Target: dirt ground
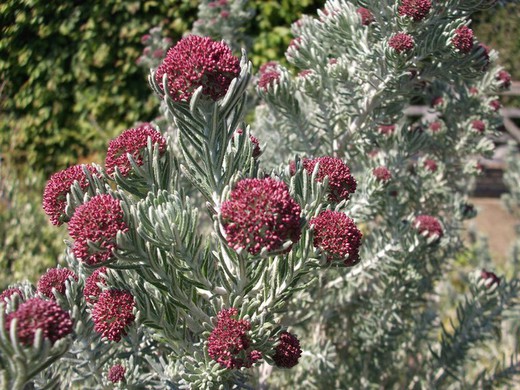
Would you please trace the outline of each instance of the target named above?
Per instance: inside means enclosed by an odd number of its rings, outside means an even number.
[[[490,250],[492,257],[497,263],[501,263],[507,259],[513,242],[515,238],[515,225],[520,223],[518,219],[513,217],[505,208],[499,198],[472,198],[470,201],[474,204],[478,211],[477,217],[467,222],[469,227],[474,227],[479,234],[487,236]]]

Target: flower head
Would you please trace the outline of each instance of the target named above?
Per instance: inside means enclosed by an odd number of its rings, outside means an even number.
[[[90,165],[75,165],[52,175],[46,184],[43,195],[43,208],[53,225],[60,225],[64,222],[68,222],[68,218],[65,214],[65,210],[67,203],[67,194],[71,192],[71,187],[76,180],[83,191],[88,187],[89,183],[85,174],[84,169],[85,167],[92,175],[97,174],[96,169]]]
[[[215,41],[208,37],[190,35],[181,39],[175,46],[170,49],[162,63],[156,70],[155,77],[162,91],[163,87],[162,78],[166,74],[168,91],[174,101],[188,101],[196,89],[202,86],[202,94],[215,101],[223,97],[226,93],[231,81],[239,75],[240,69],[239,59],[233,55],[231,50],[225,43]]]
[[[128,176],[132,169],[130,162],[127,155],[130,154],[135,161],[137,165],[141,166],[144,162],[143,150],[147,147],[148,137],[150,137],[153,144],[158,144],[160,154],[164,153],[166,149],[166,141],[164,137],[148,123],[144,123],[138,127],[126,130],[116,138],[110,141],[105,161],[105,167],[108,174],[112,175],[117,167],[123,176]]]
[[[107,374],[107,378],[110,382],[115,383],[124,381],[125,378],[126,368],[120,364],[116,364],[111,367],[110,368]]]
[[[382,166],[373,169],[372,173],[377,180],[382,182],[386,182],[390,180],[392,176],[391,172],[386,167]]]
[[[471,128],[479,133],[483,133],[485,131],[485,127],[486,127],[484,122],[480,120],[473,120],[471,123]]]
[[[302,351],[300,347],[300,343],[296,336],[288,332],[284,331],[280,335],[278,344],[275,349],[275,353],[272,357],[275,363],[279,367],[288,368],[292,368],[297,364],[300,357],[301,357]]]
[[[389,135],[394,133],[395,131],[395,125],[380,125],[378,128],[379,133],[383,134],[384,135]]]
[[[94,330],[102,335],[101,337],[117,342],[120,341],[121,337],[127,334],[126,328],[134,322],[135,318],[133,313],[134,303],[134,297],[128,291],[111,289],[101,292],[92,310],[92,317],[94,324]]]
[[[3,303],[7,301],[11,298],[12,295],[16,294],[20,295],[18,296],[23,299],[23,294],[20,288],[9,288],[5,290],[0,294],[0,303]]]
[[[360,16],[361,17],[362,25],[368,26],[369,25],[373,22],[375,21],[374,16],[370,10],[366,8],[362,7],[358,7],[356,11]]]
[[[435,236],[439,238],[443,237],[443,230],[441,225],[438,219],[432,216],[426,215],[420,215],[415,218],[413,225],[415,229],[417,229],[418,233],[422,235],[426,235],[429,237],[433,237]]]
[[[69,234],[75,241],[72,250],[75,256],[90,265],[104,263],[112,258],[112,252],[116,247],[116,236],[119,231],[125,232],[129,229],[123,218],[123,211],[118,200],[107,194],[100,194],[92,198],[84,204],[78,207],[73,217],[70,221],[68,227]],[[89,247],[89,241],[99,247],[94,250]]]
[[[435,122],[431,122],[428,127],[429,129],[432,133],[436,133],[440,131],[442,128],[442,123],[439,121],[433,121]]]
[[[497,286],[500,285],[500,278],[494,273],[483,269],[481,272],[480,276],[484,281],[485,286],[489,289],[490,288],[495,285]]]
[[[262,353],[251,348],[251,341],[248,333],[251,329],[251,325],[249,321],[242,319],[233,318],[238,316],[238,311],[236,308],[222,309],[217,315],[217,322],[208,339],[208,353],[211,358],[219,363],[223,367],[229,369],[238,369],[242,367],[250,367],[257,361],[261,359]]]
[[[462,26],[455,30],[455,34],[451,41],[452,45],[462,53],[466,54],[470,53],[473,47],[473,41],[474,35],[472,30],[466,26]]]
[[[319,248],[327,254],[328,261],[332,261],[336,260],[343,261],[345,265],[352,266],[358,263],[359,259],[359,249],[361,244],[362,234],[357,227],[352,219],[343,213],[334,211],[327,210],[322,212],[317,217],[310,219],[310,224],[314,226],[314,247]]]
[[[511,77],[510,73],[504,70],[500,70],[497,75],[496,78],[497,80],[501,82],[503,88],[508,89],[510,88],[511,84]]]
[[[243,248],[252,254],[258,254],[264,247],[269,251],[280,249],[287,240],[298,242],[301,233],[300,218],[301,207],[293,200],[285,183],[271,178],[263,179],[245,179],[240,181],[231,192],[230,199],[222,203],[221,210],[222,223],[228,243],[236,250]]]
[[[41,329],[43,337],[49,340],[53,343],[73,332],[72,326],[72,322],[68,313],[63,310],[55,301],[49,301],[38,298],[32,298],[21,304],[17,310],[7,315],[6,320],[6,329],[10,329],[10,324],[13,319],[17,319],[17,334],[21,343],[27,346],[32,345],[37,329]]]
[[[276,70],[271,70],[260,74],[261,75],[258,81],[258,86],[262,91],[266,92],[270,86],[274,86],[279,81],[280,77],[280,73]]]
[[[499,100],[497,99],[495,99],[489,102],[489,106],[494,112],[499,111],[499,110],[501,107],[502,106]]]
[[[49,298],[54,299],[53,289],[56,289],[59,293],[63,295],[65,294],[66,286],[65,282],[70,278],[74,279],[77,283],[78,279],[75,273],[71,270],[66,268],[51,268],[43,275],[40,278],[37,285],[37,291]]]
[[[432,5],[430,0],[402,0],[401,4],[398,9],[399,15],[408,17],[412,18],[415,22],[423,20],[427,16],[430,11]]]
[[[306,171],[310,174],[314,171],[316,164],[320,164],[318,170],[316,177],[316,181],[321,182],[328,176],[328,197],[330,202],[338,202],[348,199],[350,194],[355,192],[357,184],[355,179],[350,173],[350,168],[340,159],[326,156],[312,159],[303,159],[303,165]]]
[[[413,37],[408,34],[404,33],[397,33],[390,38],[388,42],[389,46],[394,49],[398,53],[405,53],[410,51],[414,49],[415,43]]]
[[[425,159],[423,162],[423,167],[427,170],[431,172],[436,172],[438,168],[438,166],[435,160],[429,159]]]
[[[106,285],[106,279],[102,278],[100,274],[105,274],[108,268],[104,267],[100,267],[93,272],[85,281],[85,285],[83,290],[83,294],[85,298],[88,303],[92,304],[96,303],[101,292],[101,289],[98,284]]]

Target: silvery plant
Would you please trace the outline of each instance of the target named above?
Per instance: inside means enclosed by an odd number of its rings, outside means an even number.
[[[415,0],[354,2],[329,0],[316,17],[306,16],[294,25],[295,39],[286,52],[292,70],[275,63],[264,64],[255,76],[244,51],[240,60],[225,43],[190,34],[175,44],[149,76],[150,87],[161,100],[173,133],[150,123],[140,123],[109,142],[104,165],[76,165],[52,175],[43,193],[43,207],[53,225],[67,224],[66,266],[49,269],[34,286],[24,281],[11,286],[0,296],[0,382],[5,389],[106,388],[150,389],[385,388],[455,388],[500,386],[514,379],[520,370],[517,356],[504,345],[505,357],[475,360],[476,353],[517,319],[519,280],[496,276],[491,266],[468,272],[466,290],[453,304],[454,312],[442,313],[442,296],[454,259],[462,249],[462,221],[476,214],[467,197],[471,180],[481,171],[477,157],[492,153],[492,144],[484,138],[499,126],[497,92],[511,82],[507,73],[495,65],[497,53],[477,41],[468,25],[470,13],[489,4],[482,1],[443,1]],[[244,122],[248,87],[253,82],[262,100],[251,126]],[[410,112],[407,107],[418,100],[431,107],[424,117]]]

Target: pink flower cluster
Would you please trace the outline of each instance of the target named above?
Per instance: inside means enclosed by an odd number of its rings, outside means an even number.
[[[359,251],[361,244],[362,234],[355,224],[353,220],[344,213],[328,210],[322,212],[316,217],[311,219],[309,223],[314,226],[314,247],[319,248],[327,254],[328,261],[343,261],[346,266],[353,266],[359,262]]]
[[[316,181],[321,182],[328,176],[328,193],[329,201],[334,202],[339,202],[343,200],[347,200],[351,194],[355,192],[357,185],[356,181],[350,172],[350,168],[340,159],[326,156],[312,159],[303,159],[303,165],[306,171],[310,174],[314,171],[316,164],[320,164],[318,170],[316,177]]]
[[[56,299],[53,293],[53,289],[56,289],[57,292],[63,295],[65,294],[66,287],[65,283],[70,277],[77,282],[78,278],[75,273],[71,270],[66,268],[51,268],[44,274],[40,278],[37,284],[37,291],[47,297],[52,299]]]
[[[6,329],[8,330],[13,319],[17,319],[17,334],[20,341],[23,345],[28,346],[33,344],[35,335],[37,330],[41,329],[43,337],[53,343],[65,337],[73,331],[72,324],[69,314],[62,309],[55,301],[49,301],[38,298],[32,298],[21,304],[16,311],[9,313],[6,317]]]
[[[236,308],[222,309],[217,315],[217,322],[208,339],[208,353],[211,358],[219,363],[223,367],[229,369],[238,369],[244,367],[249,368],[256,362],[262,358],[261,352],[251,348],[251,341],[248,333],[251,329],[251,325],[249,321],[243,319],[239,320],[233,317],[238,317],[238,311]]]
[[[379,133],[385,135],[389,135],[394,133],[395,131],[395,125],[380,125],[378,128]]]
[[[57,226],[67,221],[66,220],[65,210],[67,201],[66,198],[68,193],[70,193],[70,187],[77,181],[81,189],[85,190],[89,184],[83,169],[85,168],[94,175],[98,173],[92,165],[75,165],[53,174],[46,184],[43,195],[43,208],[45,212],[49,217],[52,224]]]
[[[106,285],[106,279],[102,278],[100,274],[105,274],[108,268],[105,267],[100,267],[95,270],[85,281],[84,289],[83,290],[83,294],[86,300],[90,304],[94,304],[97,302],[98,298],[101,293],[101,289],[98,284]]]
[[[298,361],[301,356],[302,352],[298,338],[294,335],[288,332],[282,331],[280,335],[278,344],[275,349],[275,353],[272,357],[274,362],[275,362],[276,366],[284,368],[291,368],[297,365]]]
[[[286,241],[290,240],[294,243],[298,241],[301,233],[300,220],[301,208],[290,195],[286,183],[270,178],[263,179],[246,179],[239,181],[231,192],[229,200],[223,202],[221,208],[222,223],[228,244],[236,250],[245,249],[252,254],[258,254],[264,247],[268,251],[273,251],[281,248]]]
[[[486,288],[490,288],[494,285],[500,285],[500,278],[494,273],[483,269],[481,272],[480,276],[484,281]]]
[[[486,127],[484,122],[480,120],[473,120],[471,123],[471,128],[479,133],[483,133],[485,131],[485,127]]]
[[[375,21],[374,16],[370,10],[366,8],[362,7],[359,7],[356,11],[360,16],[361,17],[362,25],[368,26],[369,25]]]
[[[416,22],[423,20],[427,16],[430,11],[432,4],[430,0],[402,0],[398,10],[399,15],[409,17],[413,19]]]
[[[415,218],[413,225],[420,235],[426,235],[429,237],[433,237],[435,236],[439,238],[443,237],[443,230],[441,225],[438,219],[432,216],[428,215],[420,215]]]
[[[121,382],[125,380],[125,378],[126,368],[120,364],[116,364],[110,368],[107,374],[107,378],[110,382],[115,383]]]
[[[387,167],[381,166],[373,169],[372,173],[377,180],[382,182],[386,182],[390,180],[392,176],[391,172],[390,172]]]
[[[94,324],[94,330],[101,334],[101,337],[116,342],[120,341],[122,336],[127,334],[126,328],[134,322],[135,318],[133,313],[134,303],[134,298],[129,292],[122,290],[110,289],[100,293],[97,301],[92,310],[92,317]]]
[[[389,46],[394,49],[398,53],[405,53],[409,52],[414,49],[415,45],[413,37],[408,34],[400,32],[402,33],[397,33],[390,38],[388,42]]]
[[[202,86],[202,94],[215,101],[223,97],[226,93],[231,81],[239,75],[240,69],[239,59],[233,55],[230,48],[225,43],[213,41],[210,37],[202,37],[190,35],[180,40],[175,46],[170,49],[162,63],[156,70],[155,79],[163,90],[163,76],[167,75],[167,88],[174,101],[188,101],[198,87]]]
[[[435,160],[429,159],[425,159],[423,162],[423,167],[427,170],[431,172],[436,172],[438,168],[437,162]]]
[[[147,147],[148,137],[150,137],[153,144],[157,144],[159,148],[159,153],[162,154],[166,151],[166,140],[150,123],[145,123],[137,127],[126,130],[116,138],[110,141],[105,160],[105,167],[108,174],[113,176],[116,166],[123,176],[128,176],[132,169],[130,162],[127,155],[130,154],[138,166],[142,165],[144,161],[143,149]]]
[[[258,86],[262,91],[266,92],[270,86],[274,86],[279,80],[281,75],[278,68],[279,64],[274,61],[269,61],[261,66],[259,70]]]
[[[473,47],[473,41],[474,35],[472,30],[466,26],[462,26],[455,30],[455,34],[451,41],[454,47],[460,51],[461,53],[466,54],[470,53]]]
[[[0,294],[0,303],[4,303],[11,298],[12,295],[16,294],[20,295],[18,296],[23,299],[23,295],[22,291],[18,288],[9,288],[5,290]]]
[[[496,78],[497,80],[501,82],[503,88],[508,89],[510,88],[511,84],[511,74],[508,72],[504,70],[500,70],[497,75]]]
[[[84,204],[78,207],[74,215],[69,222],[68,229],[70,236],[75,240],[72,251],[77,258],[90,265],[105,263],[113,257],[112,251],[116,248],[116,236],[119,231],[125,232],[129,229],[123,218],[123,211],[118,200],[107,194],[101,194],[92,198]],[[89,241],[98,246],[99,250],[92,250],[89,246]]]

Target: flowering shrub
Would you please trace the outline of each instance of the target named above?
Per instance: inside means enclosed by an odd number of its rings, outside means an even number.
[[[240,61],[225,43],[190,34],[176,44],[149,77],[150,86],[163,103],[164,117],[177,131],[170,137],[163,136],[165,129],[147,127],[126,132],[109,144],[105,165],[89,175],[87,188],[75,180],[69,187],[65,208],[71,241],[67,241],[66,261],[79,280],[69,277],[64,292],[43,300],[28,283],[17,285],[26,301],[39,308],[36,322],[24,322],[29,307],[14,295],[0,303],[0,317],[10,328],[0,327],[0,358],[4,383],[37,386],[80,384],[85,387],[118,386],[173,389],[254,388],[431,388],[458,387],[460,378],[476,387],[513,378],[516,363],[468,369],[471,347],[498,335],[502,314],[517,307],[518,279],[490,282],[480,271],[468,278],[468,293],[458,306],[451,330],[442,325],[436,286],[444,280],[445,264],[463,249],[459,235],[467,203],[468,181],[477,174],[474,155],[489,155],[493,146],[484,139],[499,123],[483,91],[497,91],[505,83],[496,77],[496,53],[472,47],[470,52],[453,52],[453,37],[476,5],[404,0],[392,6],[369,0],[361,2],[374,18],[369,24],[352,1],[328,1],[317,19],[307,15],[294,25],[294,42],[287,50],[287,58],[298,71],[294,73],[280,65],[265,66],[264,72],[276,71],[280,77],[257,85],[259,104],[252,129],[244,123],[248,87],[253,70],[244,53]],[[411,100],[435,101],[430,115],[443,123],[438,131],[425,131],[432,118],[407,118],[403,112]],[[487,124],[482,134],[467,127],[475,119]],[[225,0],[206,4],[214,8],[228,6]],[[56,332],[45,321],[50,312]],[[262,155],[254,151],[262,142]]]

